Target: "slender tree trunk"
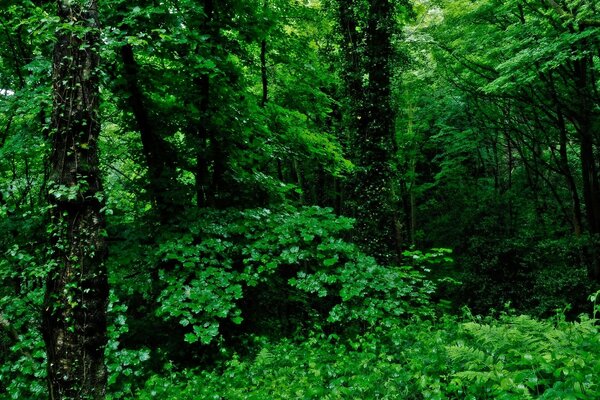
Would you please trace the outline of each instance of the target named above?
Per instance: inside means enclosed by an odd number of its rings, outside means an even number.
[[[211,181],[209,173],[210,168],[209,149],[210,142],[212,139],[209,126],[210,118],[210,103],[211,81],[208,73],[205,73],[194,79],[194,83],[198,90],[199,94],[199,102],[198,107],[201,115],[197,132],[196,167],[195,175],[197,202],[197,207],[205,207],[213,204],[214,200],[211,191]],[[208,44],[212,46],[215,39],[215,30],[212,28],[214,15],[214,4],[213,0],[204,0],[202,3],[205,15],[205,19],[202,28],[210,36]]]
[[[493,145],[492,149],[493,153],[494,166],[493,170],[494,180],[494,186],[496,194],[500,193],[500,165],[498,151],[498,138],[497,133],[493,139],[492,145]]]
[[[177,201],[173,193],[176,173],[173,164],[173,155],[169,152],[167,144],[156,130],[156,121],[152,121],[148,112],[144,94],[139,84],[139,67],[135,59],[132,46],[126,43],[120,50],[127,90],[129,94],[127,99],[134,116],[140,135],[149,176],[149,189],[152,202],[156,208],[161,222],[166,223],[172,220],[181,210],[181,200]]]
[[[334,197],[333,201],[334,205],[333,204],[335,214],[339,217],[342,213],[342,207],[343,203],[342,192],[340,180],[338,177],[334,177],[333,180],[333,197]]]
[[[225,183],[224,179],[227,166],[226,161],[227,155],[223,148],[223,144],[218,137],[212,136],[211,139],[211,154],[213,162],[213,170],[209,193],[210,193],[210,206],[218,208],[223,208],[227,206],[225,199],[221,191],[225,188]]]
[[[573,231],[576,236],[580,236],[583,230],[582,225],[583,217],[582,219],[581,203],[576,182],[569,164],[568,153],[568,135],[565,115],[562,108],[556,88],[553,74],[550,73],[547,80],[550,87],[553,102],[556,108],[556,121],[559,134],[559,147],[558,151],[559,155],[558,160],[559,168],[565,178],[571,198],[572,220]]]
[[[47,352],[49,399],[104,399],[106,388],[106,371],[104,365],[104,350],[106,343],[106,309],[108,297],[107,273],[104,264],[107,252],[104,236],[105,219],[102,210],[102,188],[98,165],[98,139],[100,128],[98,113],[99,94],[97,74],[99,35],[97,0],[79,1],[58,0],[58,14],[64,26],[73,25],[73,29],[63,28],[58,32],[53,61],[53,111],[52,115],[53,145],[50,161],[49,198],[52,205],[53,245],[51,250],[53,267],[48,277],[43,314],[43,334]]]
[[[411,104],[408,109],[408,116],[407,135],[411,142],[411,149],[408,162],[408,173],[409,179],[406,183],[406,187],[408,198],[407,202],[408,208],[406,211],[407,216],[409,245],[415,245],[416,221],[416,197],[415,193],[416,179],[416,172],[418,145],[416,135],[414,131],[414,108]],[[407,244],[398,243],[400,249]]]
[[[559,145],[560,167],[564,174],[571,197],[572,219],[573,228],[575,236],[580,236],[582,232],[582,219],[581,204],[576,183],[570,168],[567,151],[568,143],[566,126],[562,112],[558,109],[559,137]]]
[[[354,4],[356,0],[345,1],[339,0],[338,9],[340,28],[342,32],[342,43],[345,66],[342,72],[345,83],[347,97],[349,101],[355,101],[360,98],[363,91],[361,76],[362,69],[361,67],[359,46],[360,40],[356,11],[358,5]],[[356,124],[357,115],[353,111],[351,120],[352,126]]]
[[[594,112],[588,88],[588,71],[587,60],[583,59],[576,62],[576,83],[578,91],[579,103],[579,109],[577,114],[578,130],[580,137],[580,145],[584,191],[584,199],[586,206],[586,215],[589,229],[592,234],[600,233],[600,187],[596,162],[594,151],[594,141],[593,120]]]
[[[267,103],[268,99],[268,86],[267,63],[266,59],[267,57],[267,40],[265,35],[261,42],[261,50],[260,54],[261,70],[262,92],[261,107],[265,107]],[[268,4],[265,0],[263,8],[266,10]]]
[[[301,205],[305,202],[304,195],[304,189],[303,174],[296,158],[292,156],[291,162],[291,166],[292,174],[296,180],[296,184],[299,190],[298,195],[298,200]]]
[[[209,187],[210,187],[209,165],[210,165],[208,144],[209,142],[209,130],[208,126],[209,112],[210,79],[208,75],[204,75],[196,80],[200,93],[200,112],[201,114],[199,126],[197,131],[198,147],[196,150],[196,169],[195,174],[197,202],[198,207],[204,207],[208,205],[210,201]]]
[[[269,100],[269,83],[268,79],[267,56],[268,51],[267,44],[267,40],[268,32],[263,32],[264,36],[261,42],[260,61],[261,77],[262,89],[261,108],[265,108]],[[276,160],[277,176],[280,182],[284,181],[282,161],[278,157]],[[268,7],[268,1],[266,0],[263,3],[263,12],[266,18]]]
[[[589,80],[590,70],[590,60],[583,58],[575,62],[575,81],[578,98],[578,110],[576,117],[578,124],[578,131],[580,139],[580,151],[583,181],[583,196],[586,208],[586,218],[589,230],[592,235],[600,235],[600,186],[597,163],[594,148],[594,141],[598,139],[594,130],[597,124],[596,112],[592,100],[593,96]],[[600,250],[597,245],[592,244],[592,262],[589,269],[590,278],[600,282]]]
[[[323,165],[319,164],[316,168],[315,174],[314,193],[314,201],[318,206],[322,207],[326,207],[328,203],[328,198],[326,188],[327,175],[326,174]]]
[[[514,218],[513,201],[512,189],[513,183],[513,179],[514,159],[512,142],[509,130],[505,128],[504,133],[506,141],[507,155],[507,178],[508,178],[506,191],[508,195],[508,220],[505,227],[508,235],[512,235]],[[510,122],[505,121],[505,125]]]

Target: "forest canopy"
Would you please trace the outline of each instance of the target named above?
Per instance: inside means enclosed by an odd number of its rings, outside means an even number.
[[[594,0],[99,0],[0,1],[0,399],[589,399],[600,398],[600,347],[597,298],[600,290],[600,8]]]

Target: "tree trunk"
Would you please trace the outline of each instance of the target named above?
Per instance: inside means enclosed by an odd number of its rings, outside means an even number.
[[[580,137],[580,145],[584,190],[584,198],[586,206],[586,215],[589,228],[591,233],[600,233],[600,188],[594,150],[593,116],[594,112],[588,90],[588,82],[587,60],[583,59],[576,62],[576,83],[578,91],[579,109],[577,114],[578,130]]]
[[[586,211],[586,218],[589,230],[592,235],[600,235],[600,184],[598,176],[598,168],[595,153],[595,143],[598,139],[596,129],[598,124],[598,120],[593,102],[593,95],[592,84],[590,80],[593,61],[586,56],[574,62],[575,84],[577,91],[578,109],[576,113],[577,128],[580,139],[580,151],[583,181],[583,195]],[[595,243],[592,247],[592,262],[589,269],[590,278],[600,282],[600,251]]]
[[[195,174],[197,202],[197,207],[206,207],[214,204],[214,193],[211,193],[211,181],[209,173],[210,166],[209,149],[210,143],[214,138],[210,131],[209,125],[210,119],[210,103],[211,81],[209,73],[205,73],[194,79],[194,83],[199,92],[199,100],[198,107],[201,115],[197,134],[198,140],[198,147],[196,150],[196,169]],[[214,8],[214,4],[213,0],[203,0],[203,7],[205,15],[205,19],[202,28],[210,36],[208,44],[212,46],[214,43],[216,33],[213,27]]]
[[[568,144],[567,132],[564,117],[561,110],[557,110],[558,115],[559,135],[559,145],[560,167],[564,174],[571,197],[572,221],[573,229],[575,236],[580,236],[582,232],[582,217],[580,200],[576,183],[571,171],[569,163],[567,150]]]
[[[177,200],[177,194],[173,193],[176,183],[176,172],[173,163],[174,156],[170,153],[168,145],[156,129],[156,121],[152,121],[145,103],[145,96],[139,84],[139,67],[135,59],[132,47],[129,43],[121,47],[121,59],[123,63],[126,86],[129,95],[127,99],[134,116],[140,135],[149,176],[149,189],[152,202],[157,211],[161,223],[168,223],[181,212],[181,200]]]
[[[102,188],[98,166],[98,138],[100,130],[98,107],[99,98],[97,69],[99,61],[98,48],[100,41],[96,0],[82,1],[58,0],[58,13],[63,26],[74,26],[58,30],[53,61],[53,111],[52,115],[53,143],[50,165],[49,201],[52,205],[53,246],[49,251],[53,267],[49,273],[43,311],[43,335],[46,346],[49,393],[49,399],[104,399],[106,390],[106,370],[104,364],[104,349],[106,345],[106,309],[108,298],[107,275],[104,262],[108,253],[104,237],[105,221],[103,213]]]
[[[261,54],[260,52],[261,70],[262,92],[261,106],[263,109],[266,105],[268,100],[268,86],[267,65],[266,61],[267,51],[267,43],[266,38],[263,38],[261,42]]]
[[[366,32],[366,54],[365,71],[368,78],[368,83],[364,93],[365,100],[359,110],[359,123],[355,146],[360,153],[356,159],[361,171],[357,177],[354,189],[354,199],[356,203],[357,229],[357,240],[365,250],[382,262],[388,262],[397,256],[398,247],[395,238],[395,206],[392,202],[391,178],[392,174],[390,164],[393,142],[395,114],[391,104],[391,71],[390,66],[392,53],[391,36],[394,22],[393,7],[389,0],[371,0]]]
[[[572,223],[574,234],[579,237],[582,233],[582,220],[581,203],[576,182],[570,167],[568,155],[568,135],[565,115],[562,108],[556,88],[553,74],[548,74],[548,80],[551,92],[553,102],[556,108],[556,123],[559,134],[559,157],[557,161],[559,165],[559,169],[564,175],[571,197]]]

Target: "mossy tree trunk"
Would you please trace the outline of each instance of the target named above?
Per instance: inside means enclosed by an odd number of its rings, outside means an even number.
[[[398,252],[399,243],[404,239],[396,237],[401,227],[396,214],[397,205],[392,192],[392,171],[391,166],[394,148],[393,138],[395,133],[395,111],[392,105],[392,65],[394,54],[392,43],[392,36],[396,31],[396,22],[394,18],[394,4],[387,0],[369,0],[366,20],[359,21],[363,16],[355,10],[359,8],[359,3],[339,1],[339,21],[343,36],[343,44],[345,59],[345,70],[343,74],[347,94],[352,104],[348,105],[352,132],[349,140],[353,161],[358,167],[358,171],[348,186],[348,205],[357,220],[355,240],[370,254],[376,257],[379,261],[388,262],[394,259]]]
[[[106,343],[106,309],[108,297],[107,273],[104,264],[107,253],[104,236],[105,228],[101,182],[98,165],[98,140],[100,129],[98,114],[99,91],[97,69],[99,61],[98,48],[100,43],[97,4],[96,0],[57,0],[61,24],[57,34],[53,62],[53,78],[52,151],[50,159],[49,200],[52,206],[52,243],[50,263],[52,267],[48,277],[44,308],[42,329],[47,350],[49,399],[104,399],[106,390],[106,370],[104,366],[104,350]]]

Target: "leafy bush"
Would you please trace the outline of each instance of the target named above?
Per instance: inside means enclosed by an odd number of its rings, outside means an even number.
[[[47,389],[45,383],[46,372],[45,361],[46,357],[44,345],[40,331],[34,327],[38,326],[37,319],[38,315],[30,302],[37,297],[44,298],[40,289],[32,291],[29,296],[17,297],[7,296],[0,298],[0,347],[0,399],[40,399],[45,398]]]
[[[306,341],[298,344],[287,341],[274,345],[266,345],[252,361],[242,361],[236,357],[227,363],[222,373],[186,371],[166,377],[153,376],[146,384],[145,388],[137,394],[139,399],[287,399],[295,398],[314,399],[334,399],[357,398],[373,399],[382,398],[409,398],[410,391],[398,384],[407,380],[406,373],[399,363],[394,363],[392,357],[382,353],[374,346],[361,346],[359,338],[354,348],[343,344],[338,344],[323,337],[313,337]]]
[[[211,343],[220,333],[220,328],[226,320],[239,325],[246,319],[254,326],[262,326],[262,331],[286,333],[285,320],[291,326],[310,328],[323,321],[342,327],[353,322],[391,326],[407,316],[433,314],[428,301],[436,286],[425,278],[423,270],[413,268],[410,264],[429,264],[447,258],[443,252],[428,254],[407,253],[408,266],[382,266],[343,239],[343,234],[353,227],[353,219],[335,216],[330,209],[306,207],[301,209],[289,208],[275,212],[267,209],[232,211],[200,210],[185,224],[186,228],[163,236],[148,262],[158,265],[160,282],[156,315],[167,321],[177,322],[186,329],[185,338],[187,342]]]
[[[11,204],[7,205],[0,202],[0,399],[40,399],[45,397],[47,390],[45,381],[46,373],[44,343],[39,329],[40,323],[39,319],[44,297],[44,278],[49,268],[45,258],[45,250],[37,245],[46,231],[44,224],[44,209],[21,214],[15,212],[15,205]]]
[[[598,285],[588,277],[587,265],[592,262],[593,248],[598,246],[597,241],[587,235],[558,239],[542,239],[537,236],[522,236],[509,238],[487,237],[481,236],[470,238],[470,248],[457,257],[457,262],[463,269],[459,279],[465,284],[456,291],[455,297],[478,313],[485,314],[507,302],[520,312],[543,318],[552,316],[558,309],[562,309],[569,305],[573,310],[568,317],[574,318],[587,309],[586,295],[598,289]]]
[[[108,342],[105,352],[105,363],[107,368],[108,376],[107,380],[109,391],[108,399],[124,399],[131,398],[135,387],[141,384],[149,374],[145,362],[150,359],[150,350],[146,348],[134,349],[129,349],[122,346],[120,340],[129,330],[126,316],[127,306],[121,303],[116,296],[114,292],[111,291],[109,299],[108,310],[109,325],[108,326]]]
[[[457,371],[453,373],[452,384],[461,388],[457,391],[473,398],[493,398],[516,399],[538,398],[555,399],[581,399],[598,398],[600,391],[596,378],[600,372],[598,329],[596,320],[585,319],[578,323],[567,323],[561,320],[557,326],[551,321],[538,321],[526,316],[505,317],[498,321],[487,324],[472,322],[461,325],[461,331],[465,339],[447,347],[448,355]]]
[[[275,343],[266,342],[255,356],[245,359],[235,356],[221,368],[210,371],[185,370],[151,377],[136,395],[140,399],[288,399],[292,398],[315,399],[507,399],[585,399],[600,398],[600,388],[597,381],[600,371],[600,345],[598,320],[585,318],[578,322],[568,322],[561,316],[553,320],[539,321],[527,316],[512,316],[504,314],[500,319],[468,317],[465,321],[447,317],[437,321],[412,320],[410,324],[390,328],[374,327],[362,335],[342,338],[332,335],[319,334],[297,343],[286,340]]]

